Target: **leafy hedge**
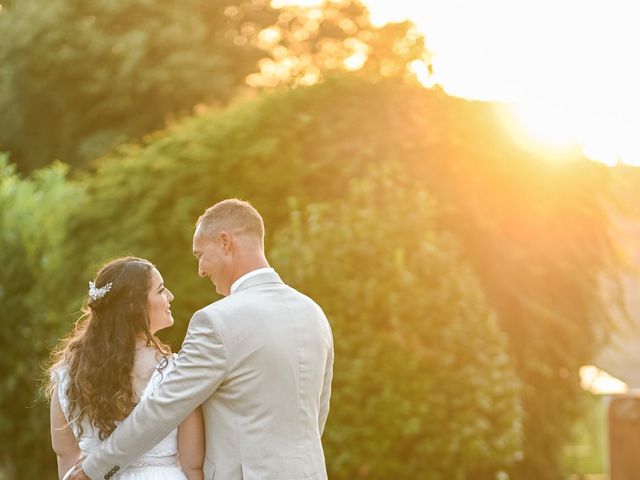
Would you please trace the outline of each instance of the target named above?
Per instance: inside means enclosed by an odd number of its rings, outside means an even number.
[[[40,363],[48,354],[48,349],[67,318],[59,315],[58,300],[66,295],[64,278],[59,274],[68,268],[67,262],[73,260],[62,258],[62,244],[66,236],[66,223],[72,206],[83,200],[82,187],[66,182],[67,168],[60,164],[37,172],[30,178],[20,177],[9,163],[6,156],[0,155],[0,306],[0,341],[2,348],[0,363],[0,459],[5,468],[15,470],[10,478],[40,478],[43,471],[56,471],[48,433],[49,418],[47,407],[37,394],[42,372]]]
[[[61,329],[67,326],[98,263],[111,256],[132,253],[153,259],[176,294],[173,311],[179,322],[166,337],[178,346],[191,312],[212,299],[211,286],[196,277],[196,265],[190,252],[193,222],[205,207],[224,197],[238,196],[250,199],[265,216],[269,234],[267,246],[274,246],[274,234],[290,225],[288,199],[295,196],[303,212],[308,204],[338,202],[347,198],[351,181],[381,169],[391,168],[410,191],[429,191],[440,205],[439,230],[448,231],[460,250],[456,262],[468,263],[486,298],[487,310],[494,310],[512,348],[516,371],[523,383],[522,400],[525,411],[523,459],[513,467],[514,479],[550,479],[560,477],[559,453],[577,413],[574,400],[579,389],[576,372],[598,346],[609,321],[609,306],[597,293],[603,275],[615,276],[616,260],[607,236],[608,220],[601,207],[606,195],[606,168],[577,157],[563,163],[549,163],[548,159],[522,149],[501,127],[491,105],[451,98],[439,91],[406,86],[393,82],[371,83],[344,77],[315,87],[265,97],[230,110],[208,113],[146,138],[142,145],[128,145],[96,165],[95,171],[72,182],[86,189],[86,199],[71,206],[60,255],[67,260],[59,269],[65,288],[56,292],[56,305],[49,306],[46,296],[40,299],[47,316],[57,318]]]
[[[427,192],[413,190],[385,177],[355,182],[346,201],[311,205],[292,213],[290,225],[278,236],[272,256],[285,279],[320,303],[329,316],[334,333],[336,357],[331,414],[324,440],[330,479],[367,479],[418,478],[433,480],[456,478],[494,479],[521,457],[522,415],[519,380],[515,374],[506,338],[484,297],[479,283],[459,254],[456,240],[438,227],[439,208]]]
[[[163,261],[172,277],[189,286],[190,297],[177,300],[181,317],[208,299],[209,292],[193,278],[193,265],[188,265],[191,224],[201,209],[223,196],[236,195],[251,199],[266,216],[272,233],[286,222],[285,198],[296,195],[301,203],[344,198],[350,179],[365,175],[376,166],[393,165],[414,183],[430,190],[446,209],[442,224],[459,239],[463,257],[470,263],[513,346],[517,371],[527,387],[522,390],[526,414],[524,460],[516,470],[517,478],[545,479],[560,476],[560,454],[571,424],[577,419],[578,367],[589,361],[606,335],[612,305],[598,294],[603,276],[615,280],[617,261],[609,236],[609,220],[603,206],[607,200],[608,169],[578,156],[558,162],[522,148],[505,130],[496,116],[494,105],[451,98],[440,91],[404,86],[394,82],[370,83],[353,79],[338,79],[318,86],[271,96],[226,112],[201,116],[149,139],[146,145],[129,147],[101,166],[92,180],[92,208],[79,216],[76,236],[89,261],[100,257],[102,238],[126,240],[127,250],[139,250]],[[100,238],[90,237],[92,230],[100,232]],[[152,185],[142,179],[153,176]]]

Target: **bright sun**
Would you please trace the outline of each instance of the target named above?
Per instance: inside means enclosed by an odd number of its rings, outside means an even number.
[[[577,125],[579,122],[577,118],[562,110],[555,109],[551,107],[534,103],[530,104],[523,103],[513,107],[516,116],[524,125],[531,135],[543,142],[557,146],[578,143],[580,134]]]
[[[428,48],[432,54],[434,75],[427,80],[423,71],[421,77],[427,82],[438,82],[449,94],[471,99],[494,100],[514,104],[513,118],[528,130],[530,135],[552,146],[579,143],[588,157],[610,165],[621,162],[640,166],[640,66],[634,61],[636,46],[640,44],[640,29],[636,27],[635,2],[628,0],[485,0],[481,2],[474,0],[362,0],[370,9],[374,24],[410,19],[425,35]],[[278,4],[319,4],[319,0],[278,0]]]

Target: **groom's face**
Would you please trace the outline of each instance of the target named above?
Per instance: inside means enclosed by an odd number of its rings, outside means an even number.
[[[228,277],[229,265],[229,258],[224,255],[224,246],[214,238],[211,238],[207,235],[200,234],[197,228],[193,240],[193,252],[198,260],[198,274],[211,280],[217,292],[222,295],[229,295]]]

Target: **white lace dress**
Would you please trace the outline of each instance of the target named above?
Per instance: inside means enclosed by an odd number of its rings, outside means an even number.
[[[183,480],[187,478],[180,468],[177,459],[177,428],[144,455],[136,459],[132,464],[112,477],[112,479],[127,480]],[[87,455],[102,443],[96,432],[86,419],[83,419],[83,432],[80,436],[77,421],[69,418],[68,403],[66,391],[69,380],[67,368],[62,368],[56,370],[58,395],[63,412],[73,431],[83,455]],[[141,399],[147,397],[161,382],[173,365],[172,357],[167,366],[160,371],[159,366],[167,361],[163,360],[159,363],[151,378],[141,395]]]

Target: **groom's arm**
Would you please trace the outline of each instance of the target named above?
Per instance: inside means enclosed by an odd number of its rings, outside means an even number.
[[[175,361],[175,366],[158,388],[156,392],[141,402],[96,451],[92,452],[83,462],[82,469],[92,480],[107,479],[127,466],[135,459],[149,450],[165,437],[193,411],[213,394],[225,377],[227,365],[223,338],[214,327],[212,319],[202,311],[198,311],[192,317],[183,346]]]

